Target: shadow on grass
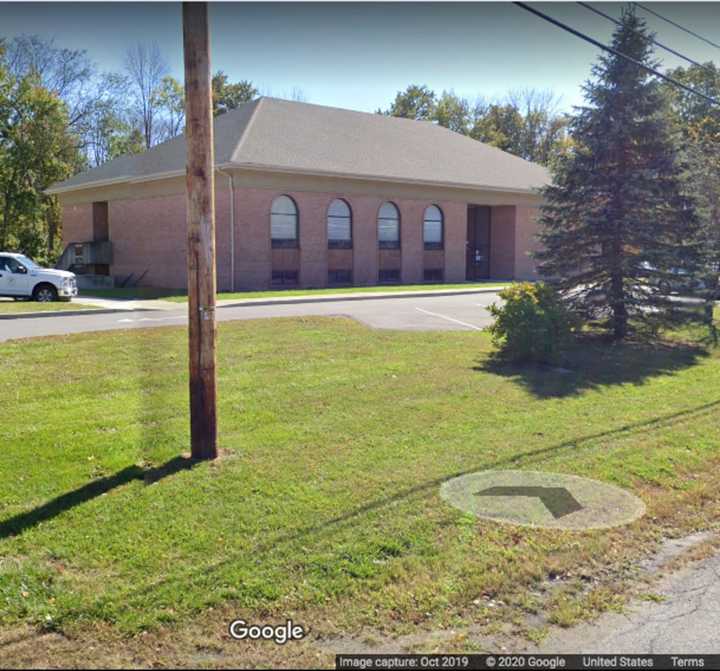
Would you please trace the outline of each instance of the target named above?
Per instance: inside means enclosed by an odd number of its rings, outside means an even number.
[[[568,452],[592,448],[595,441],[618,435],[626,436],[660,430],[716,412],[720,406],[720,398],[697,407],[657,416],[653,419],[626,424],[591,434],[582,435],[542,448],[517,453],[502,459],[482,460],[462,470],[432,478],[374,497],[362,504],[324,519],[298,520],[296,528],[278,528],[258,539],[250,538],[242,553],[250,552],[260,557],[282,545],[292,545],[308,538],[317,539],[349,527],[362,529],[363,519],[381,511],[386,512],[399,502],[431,496],[443,482],[475,471],[513,467],[525,467]],[[537,395],[552,396],[568,395],[593,386],[626,382],[640,383],[649,376],[672,372],[693,365],[704,353],[703,349],[679,345],[654,346],[631,343],[620,345],[590,345],[573,353],[561,364],[571,369],[569,374],[554,372],[561,386],[541,385]],[[133,480],[142,480],[149,484],[194,465],[194,461],[178,457],[159,467],[148,469],[132,466],[61,496],[33,510],[0,523],[0,539],[19,533]],[[174,439],[167,433],[161,410],[168,408],[163,396],[164,386],[157,381],[171,364],[144,342],[138,346],[137,359],[141,377],[145,382],[139,418],[144,428],[140,447],[151,452],[161,443]],[[225,552],[220,556],[140,585],[133,585],[124,595],[127,603],[169,583],[178,584],[199,572],[211,574],[236,561],[238,552]],[[527,376],[527,371],[516,370],[512,375]]]
[[[708,354],[704,347],[683,343],[638,341],[634,342],[611,343],[589,338],[579,342],[565,352],[557,365],[512,363],[497,355],[492,355],[476,366],[475,370],[505,377],[525,387],[534,395],[540,398],[565,397],[598,387],[627,383],[639,385],[654,376],[672,374],[695,365]]]
[[[586,443],[620,434],[628,434],[657,430],[685,421],[690,421],[720,407],[720,398],[698,407],[611,429],[579,437],[537,450],[522,452],[507,458],[490,463],[479,463],[472,467],[436,478],[402,490],[391,495],[377,499],[346,513],[275,538],[265,546],[255,547],[254,552],[265,551],[280,543],[291,542],[343,523],[437,487],[448,480],[477,471],[520,466],[548,456],[555,456],[564,450],[577,449]],[[150,485],[176,473],[191,469],[202,462],[186,457],[178,456],[158,467],[144,468],[136,465],[130,466],[113,475],[96,480],[52,500],[30,511],[12,517],[0,524],[0,540],[20,533],[126,484],[135,481],[143,481],[146,485]]]
[[[0,540],[22,533],[28,529],[57,516],[87,502],[133,481],[144,481],[145,485],[150,485],[178,472],[193,468],[198,462],[189,458],[178,456],[157,467],[145,468],[135,465],[130,466],[113,475],[95,480],[85,485],[53,499],[42,505],[30,511],[12,517],[0,523]]]
[[[186,411],[187,405],[177,406],[168,404],[167,393],[174,383],[173,373],[185,365],[185,360],[172,358],[174,351],[170,348],[159,347],[153,338],[135,337],[129,339],[129,346],[133,350],[139,397],[137,409],[137,422],[142,427],[140,439],[137,446],[141,464],[161,461],[157,453],[167,449],[177,452],[177,438],[167,429],[167,424],[177,413]],[[34,509],[0,522],[0,540],[16,535],[133,481],[143,481],[147,486],[181,471],[191,469],[200,462],[185,456],[176,456],[157,466],[151,467],[135,464],[127,467],[112,475],[96,479],[74,490],[61,495]]]
[[[644,433],[695,420],[720,408],[720,398],[697,407],[659,416],[649,420],[627,424],[605,431],[580,436],[543,448],[519,453],[507,458],[489,462],[480,462],[470,467],[416,484],[389,495],[377,498],[337,516],[292,530],[282,531],[258,544],[245,547],[242,553],[251,552],[258,556],[271,551],[282,545],[286,546],[313,537],[319,538],[354,523],[364,516],[395,505],[418,495],[426,496],[448,480],[479,471],[508,468],[521,468],[571,450],[576,451],[592,444],[596,440],[624,434],[630,436],[636,433]],[[166,576],[137,588],[126,594],[126,598],[135,597],[143,598],[155,589],[190,578],[199,570],[195,567],[178,575]],[[207,574],[215,573],[236,560],[237,553],[224,554],[221,559],[203,564],[200,570]]]

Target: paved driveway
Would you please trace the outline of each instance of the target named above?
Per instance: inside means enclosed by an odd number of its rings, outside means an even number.
[[[492,322],[487,307],[497,300],[497,292],[485,292],[454,295],[417,296],[345,300],[264,305],[250,304],[234,306],[225,305],[217,309],[218,321],[280,317],[317,316],[347,316],[374,328],[408,330],[482,330]],[[143,328],[186,324],[187,318],[185,304],[167,309],[131,311],[124,313],[65,315],[58,313],[47,316],[0,321],[0,341],[29,337],[132,328]]]

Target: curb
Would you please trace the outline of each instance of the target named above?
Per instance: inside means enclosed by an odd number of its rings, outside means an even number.
[[[24,319],[77,316],[85,315],[108,314],[115,314],[141,312],[155,312],[156,310],[146,308],[130,309],[121,309],[100,308],[96,309],[71,310],[63,311],[47,311],[0,314],[0,321],[5,320]]]
[[[260,306],[284,305],[373,300],[378,300],[422,297],[468,295],[488,293],[496,293],[504,287],[493,287],[470,289],[391,292],[387,293],[379,292],[360,294],[354,294],[322,296],[313,297],[309,296],[244,299],[236,302],[217,305],[216,309]],[[131,313],[142,312],[163,312],[168,310],[157,308],[139,307],[135,308],[92,308],[79,310],[24,312],[0,314],[0,321],[4,320],[65,317],[86,315]],[[177,303],[178,309],[187,309],[187,302]]]
[[[422,297],[467,295],[489,293],[496,293],[505,287],[497,287],[466,290],[430,291],[412,291],[391,293],[387,294],[378,292],[379,293],[360,295],[352,294],[321,297],[276,298],[272,299],[247,299],[221,305],[217,305],[217,309],[260,306],[302,304],[308,303],[339,302],[354,301]]]

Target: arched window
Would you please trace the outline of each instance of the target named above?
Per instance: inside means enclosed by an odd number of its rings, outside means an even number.
[[[272,247],[298,247],[298,212],[297,207],[293,199],[286,195],[278,196],[273,202],[271,209],[271,235]]]
[[[423,224],[423,233],[424,247],[426,250],[443,249],[443,214],[440,208],[434,204],[425,209]]]
[[[335,199],[329,204],[327,215],[327,224],[328,248],[334,248],[347,249],[352,248],[352,216],[350,207],[347,202],[341,199]]]
[[[386,202],[381,207],[378,214],[378,243],[380,248],[389,249],[396,249],[400,247],[400,221],[399,212],[396,206],[390,202]]]

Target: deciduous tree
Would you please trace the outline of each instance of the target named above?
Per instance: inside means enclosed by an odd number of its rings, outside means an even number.
[[[69,120],[66,106],[55,93],[42,86],[40,77],[35,73],[18,78],[9,73],[0,52],[0,249],[14,249],[45,259],[53,256],[58,237],[58,210],[54,199],[43,192],[52,183],[70,176],[80,163],[76,139],[69,131]]]
[[[212,82],[213,104],[213,114],[216,116],[237,108],[240,104],[252,101],[258,96],[258,91],[249,80],[244,80],[234,83],[229,82],[228,75],[220,70],[213,75]]]
[[[159,88],[155,94],[156,98],[156,102],[162,114],[162,134],[165,140],[176,136],[183,132],[185,120],[185,101],[183,85],[172,76],[168,75],[163,78]]]
[[[677,87],[668,84],[664,86],[676,119],[677,127],[687,151],[691,179],[699,209],[701,227],[704,280],[706,287],[707,310],[711,315],[715,300],[720,299],[720,107],[703,98]],[[673,78],[716,99],[720,99],[720,71],[712,62],[700,65],[692,65],[687,68],[677,68],[669,73]]]
[[[470,108],[468,101],[455,95],[453,91],[444,91],[437,101],[431,118],[440,125],[458,133],[465,135],[469,133],[471,121]]]
[[[431,120],[435,111],[435,93],[426,86],[411,84],[404,91],[398,92],[393,103],[387,111],[381,113],[392,116],[407,118],[418,120]]]
[[[427,86],[413,84],[398,93],[392,105],[384,111],[378,109],[378,113],[418,120],[432,121],[440,125],[531,161],[549,165],[559,152],[563,151],[567,142],[566,125],[567,117],[559,112],[559,99],[550,92],[531,89],[508,93],[503,99],[490,103],[481,98],[473,105],[452,91],[444,91],[439,97]]]
[[[157,95],[162,85],[163,79],[167,74],[167,66],[156,43],[148,45],[139,43],[127,51],[125,58],[125,67],[130,83],[133,102],[139,125],[142,131],[146,148],[150,148],[160,140],[160,130],[158,120],[160,104]]]

